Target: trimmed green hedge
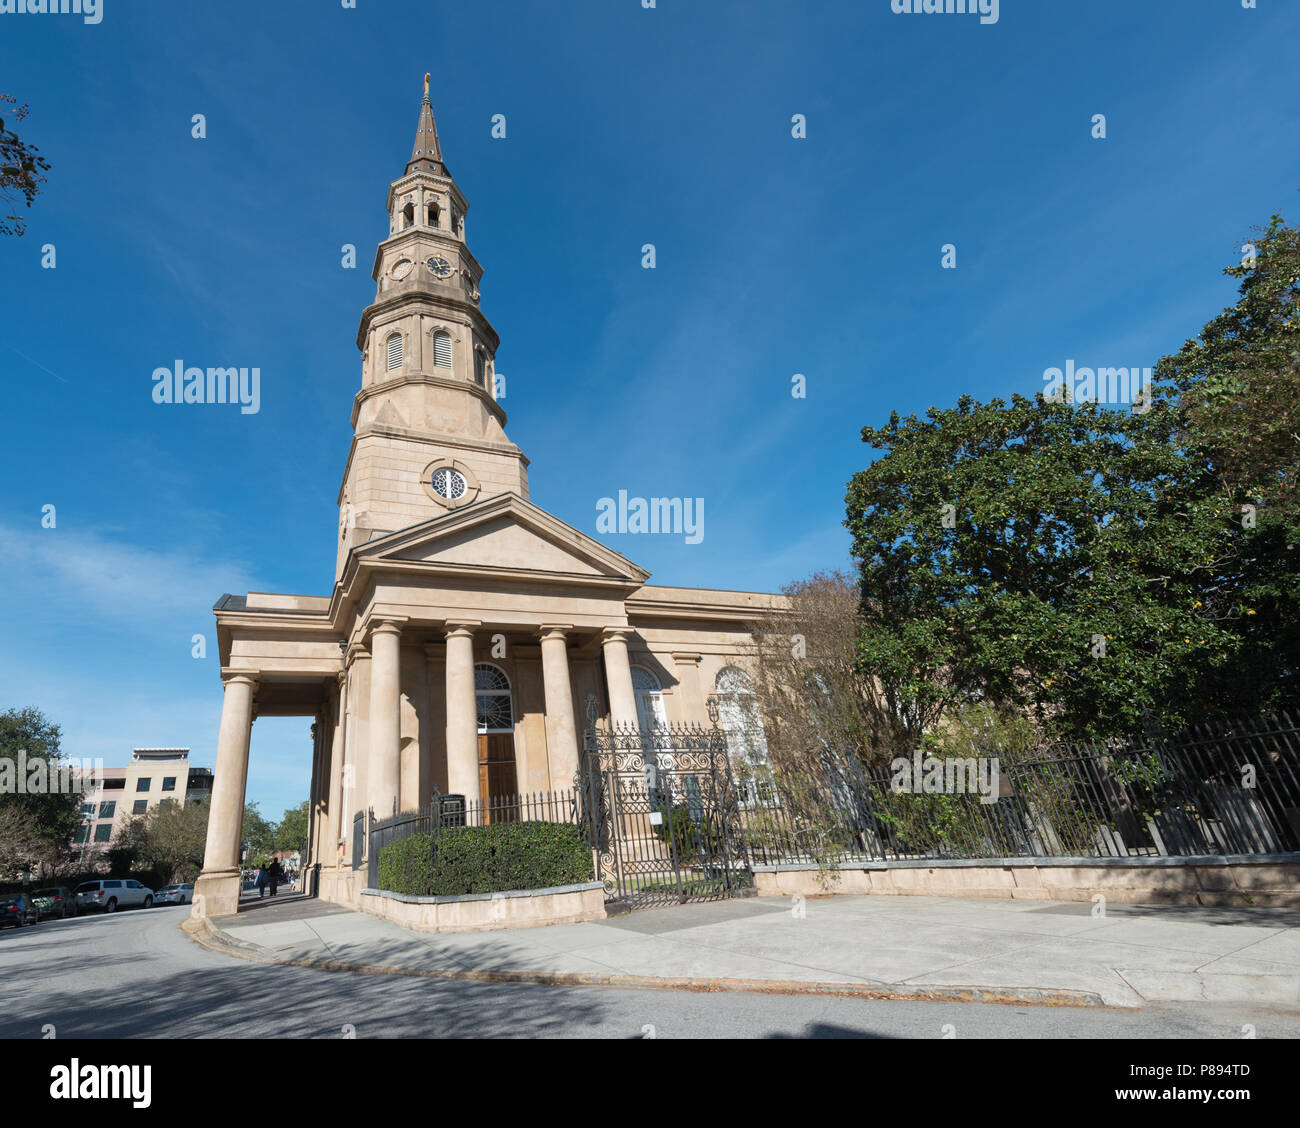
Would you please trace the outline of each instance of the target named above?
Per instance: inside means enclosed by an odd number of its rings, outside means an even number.
[[[439,831],[437,853],[430,868],[431,839],[428,834],[417,835],[389,844],[380,851],[378,878],[380,889],[415,896],[450,896],[546,888],[594,881],[592,852],[576,825],[528,821],[446,829]]]

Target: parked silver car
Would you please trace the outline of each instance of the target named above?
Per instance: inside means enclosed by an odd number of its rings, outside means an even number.
[[[165,886],[158,890],[155,896],[155,904],[191,904],[193,899],[193,884],[184,883]]]
[[[98,910],[111,913],[121,908],[136,907],[150,908],[154,902],[154,892],[133,879],[106,879],[84,882],[77,887],[76,894],[78,913]]]

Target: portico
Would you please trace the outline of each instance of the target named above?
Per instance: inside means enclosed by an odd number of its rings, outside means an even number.
[[[377,296],[360,321],[361,386],[352,403],[353,437],[340,488],[335,582],[330,595],[226,594],[215,606],[224,695],[205,867],[196,889],[211,916],[236,911],[240,840],[251,726],[258,715],[303,715],[314,718],[309,866],[321,896],[353,902],[363,880],[351,829],[359,814],[414,811],[436,792],[474,800],[573,788],[579,768],[579,721],[591,700],[604,721],[627,725],[706,721],[703,703],[720,673],[750,661],[750,625],[779,606],[778,596],[651,586],[646,570],[530,502],[526,458],[509,440],[491,374],[498,338],[478,306],[481,269],[464,243],[465,199],[445,168],[427,95],[407,171],[388,189],[389,233],[375,257]]]

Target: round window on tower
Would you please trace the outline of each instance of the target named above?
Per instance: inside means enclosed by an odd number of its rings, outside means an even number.
[[[460,472],[448,467],[441,467],[433,472],[431,482],[434,492],[440,497],[447,500],[456,500],[462,498],[466,494],[467,486],[466,480]]]

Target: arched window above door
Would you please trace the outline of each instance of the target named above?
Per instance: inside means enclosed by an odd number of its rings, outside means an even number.
[[[513,711],[511,685],[505,673],[496,666],[486,663],[475,665],[475,683],[478,729],[479,733],[513,732]]]

